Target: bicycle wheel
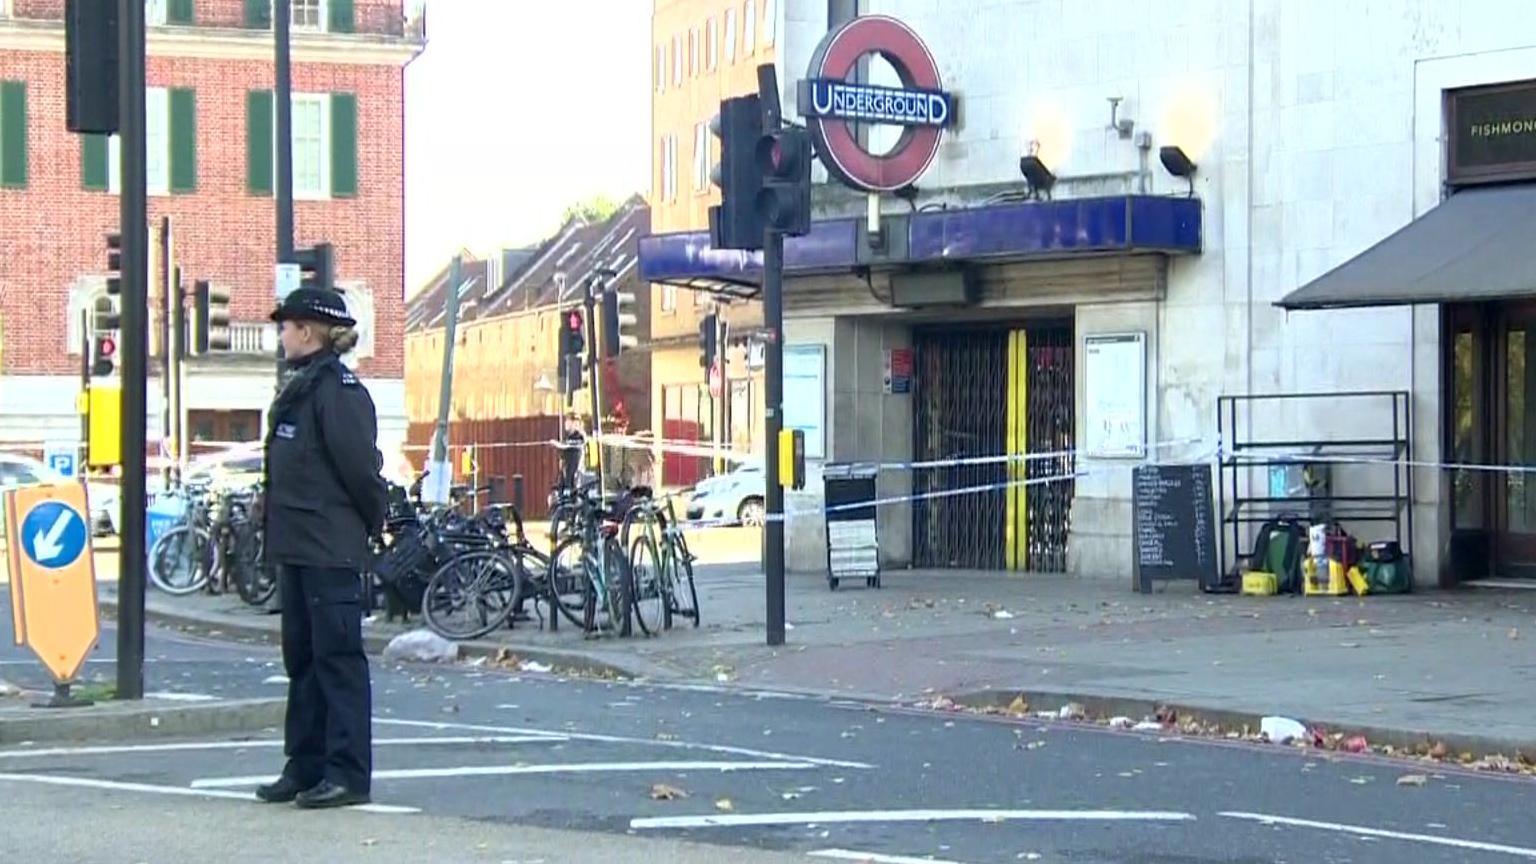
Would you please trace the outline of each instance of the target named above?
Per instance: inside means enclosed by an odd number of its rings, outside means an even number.
[[[668,572],[669,613],[691,619],[694,626],[698,627],[700,623],[700,614],[691,558],[685,547],[674,539],[669,538],[664,541]]]
[[[564,617],[573,625],[590,633],[594,628],[596,609],[595,594],[586,568],[585,551],[580,537],[570,536],[559,542],[549,560],[546,581],[547,596],[556,613]]]
[[[264,538],[262,529],[246,527],[236,538],[233,558],[231,562],[236,589],[242,599],[251,606],[264,606],[276,591],[278,584],[275,569],[267,565],[264,559]]]
[[[647,635],[659,635],[662,630],[670,627],[670,616],[666,585],[666,576],[653,539],[648,532],[644,531],[636,535],[631,545],[629,562],[632,576],[634,616],[642,632]]]
[[[429,579],[422,601],[423,616],[432,630],[445,638],[463,640],[483,637],[504,624],[514,611],[523,591],[520,568],[499,551],[487,549],[471,551],[454,557],[443,563]]]
[[[610,535],[603,538],[602,564],[604,576],[603,581],[608,591],[605,604],[609,619],[609,629],[617,630],[620,636],[627,637],[633,635],[634,580],[628,559],[616,536]]]
[[[186,596],[197,592],[208,584],[212,569],[212,540],[206,529],[178,524],[156,540],[150,555],[149,577],[157,589],[174,596]]]

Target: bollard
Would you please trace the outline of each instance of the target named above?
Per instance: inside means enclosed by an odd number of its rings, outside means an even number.
[[[525,488],[525,482],[523,474],[514,474],[512,477],[512,503],[519,513],[525,512],[525,500],[524,496]]]

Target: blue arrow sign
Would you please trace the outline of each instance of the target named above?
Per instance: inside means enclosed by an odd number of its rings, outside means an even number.
[[[54,569],[66,567],[76,562],[84,551],[87,539],[86,523],[79,512],[67,504],[59,501],[45,501],[33,506],[21,523],[21,542],[29,558],[38,565]]]

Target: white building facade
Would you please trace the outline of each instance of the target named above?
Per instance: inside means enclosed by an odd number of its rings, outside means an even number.
[[[880,507],[881,557],[888,566],[1003,566],[1123,579],[1132,572],[1131,469],[1142,462],[1229,459],[1243,435],[1326,454],[1334,495],[1407,501],[1411,474],[1412,558],[1420,586],[1523,574],[1536,525],[1518,475],[1429,467],[1451,461],[1530,465],[1536,407],[1525,408],[1525,309],[1514,290],[1455,307],[1458,296],[1332,297],[1314,305],[1368,308],[1289,312],[1278,304],[1453,198],[1450,101],[1458,90],[1536,80],[1536,16],[1517,2],[1194,0],[1152,8],[1126,0],[1001,0],[982,3],[858,0],[857,15],[898,18],[926,43],[960,112],[909,200],[882,198],[885,252],[872,251],[862,194],[824,189],[818,219],[852,217],[858,233],[852,265],[839,268],[786,252],[786,422],[806,428],[812,462],[886,462],[876,486],[882,499],[975,487],[990,504],[895,504]],[[1051,232],[1090,231],[1062,216],[1076,200],[1198,200],[1197,248],[1085,250],[1022,242],[1020,254],[947,255],[968,242],[957,214],[937,261],[911,258],[935,214],[978,213],[981,224],[1019,233],[1036,206]],[[1128,418],[1145,448],[1141,454],[1106,456],[1090,447],[1114,388],[1088,380],[1087,346],[1106,336],[1139,336],[1145,357],[1142,418]],[[1023,407],[937,407],[941,395],[1021,362],[1038,372],[1036,354],[1016,356],[1001,328],[1030,335],[1030,346],[1066,340],[1067,407],[1041,408],[1030,394],[1009,393]],[[998,474],[905,469],[896,463],[1000,453],[1038,453],[1050,469],[1072,474],[1067,515],[1041,514],[998,487]],[[850,4],[784,0],[779,70],[786,117],[797,117],[797,87],[821,39]],[[1058,449],[1035,442],[1021,452],[1010,425],[1000,433],[1003,450],[944,444],[964,413],[1000,412],[1004,423],[1036,423],[1035,410],[1065,412],[1066,462],[1044,457]],[[806,570],[826,566],[815,474],[806,492],[789,495],[790,564]],[[962,265],[976,292],[959,303],[902,303],[903,276],[942,268]],[[1404,404],[1359,397],[1239,406],[1237,430],[1217,422],[1222,396],[1363,392],[1405,393]],[[1511,111],[1494,154],[1536,154],[1536,121],[1518,92],[1494,107]],[[1350,521],[1349,514],[1395,509],[1391,501],[1375,500],[1337,511],[1360,540],[1386,539],[1402,525]],[[1217,486],[1260,498],[1269,482],[1262,466],[1215,474]],[[1033,154],[1056,178],[1049,194],[1027,199],[1019,158]],[[1187,181],[1160,165],[1160,147],[1177,146],[1196,166]],[[1393,476],[1386,439],[1410,445],[1419,468]],[[888,384],[893,359],[916,358],[910,393]],[[965,361],[955,352],[990,339],[1005,353]],[[962,549],[998,542],[1008,546],[1001,559],[968,559]],[[1475,216],[1441,229],[1451,237],[1477,236]],[[1250,540],[1249,524],[1227,551],[1226,567]],[[1035,537],[1041,517],[1061,521],[1054,537]],[[900,86],[876,64],[866,81]],[[1430,278],[1405,261],[1404,285]],[[1320,443],[1370,439],[1358,452]],[[1286,505],[1272,501],[1251,513],[1279,514]],[[1002,205],[1011,216],[989,223],[985,213]],[[702,255],[693,278],[715,276]],[[645,265],[654,279],[679,267]]]

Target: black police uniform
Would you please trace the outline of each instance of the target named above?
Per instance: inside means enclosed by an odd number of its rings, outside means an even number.
[[[267,801],[296,800],[302,807],[354,803],[369,796],[371,776],[371,688],[362,635],[363,591],[360,574],[369,556],[368,539],[382,528],[387,506],[387,490],[380,473],[383,459],[376,446],[376,409],[366,389],[333,351],[327,350],[289,362],[291,376],[271,408],[266,448],[267,496],[264,554],[280,569],[283,658],[289,681],[285,734],[286,765],[281,780],[257,791]],[[273,315],[274,320],[312,320],[324,324],[352,325],[339,294],[315,289],[294,291]]]

